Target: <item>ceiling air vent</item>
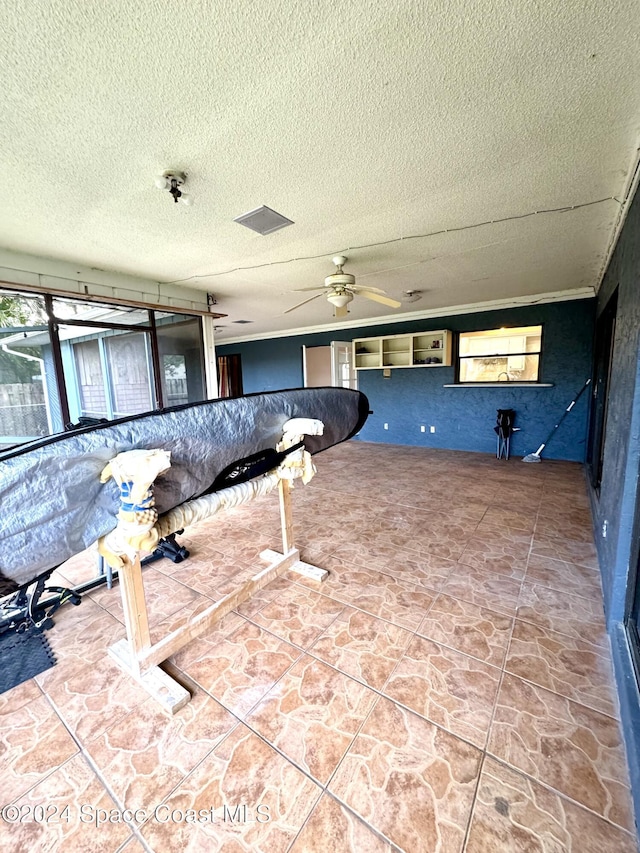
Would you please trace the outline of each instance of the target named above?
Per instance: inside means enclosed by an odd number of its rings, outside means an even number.
[[[239,324],[249,324],[253,322],[254,321],[248,320],[235,320],[237,321],[232,321],[232,323]]]
[[[293,221],[287,218],[268,207],[263,205],[263,206],[244,214],[233,220],[262,235],[266,235],[285,227],[294,224]]]

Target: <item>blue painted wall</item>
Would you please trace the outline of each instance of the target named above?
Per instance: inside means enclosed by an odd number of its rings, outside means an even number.
[[[640,197],[636,195],[598,295],[597,312],[603,311],[614,291],[618,289],[617,309],[601,487],[599,495],[593,491],[591,495],[597,549],[602,576],[606,616],[611,639],[636,812],[640,816],[640,693],[630,654],[625,618],[631,606],[639,560],[636,536],[640,534]],[[607,521],[607,536],[603,535],[603,523]]]
[[[302,347],[326,345],[333,341],[391,334],[449,329],[455,332],[514,326],[543,324],[543,351],[541,363],[541,381],[554,384],[552,388],[519,387],[489,388],[446,388],[442,386],[454,381],[454,367],[392,369],[390,378],[384,378],[382,370],[359,370],[359,388],[368,396],[373,412],[359,436],[362,440],[493,453],[497,450],[494,429],[497,408],[516,409],[516,425],[522,429],[512,437],[511,455],[524,455],[537,449],[580,387],[591,374],[592,346],[595,300],[577,300],[424,320],[235,344],[217,347],[218,354],[241,353],[244,393],[299,387],[303,384]],[[550,458],[584,461],[588,402],[585,394],[551,441],[544,455]],[[420,432],[420,424],[427,426],[427,433]],[[428,431],[431,425],[436,427],[435,435]]]
[[[597,302],[597,313],[603,311],[614,291],[618,288],[618,298],[601,489],[599,497],[594,491],[592,498],[594,513],[599,533],[597,541],[607,608],[611,619],[618,620],[624,617],[626,581],[625,563],[629,563],[629,545],[636,513],[640,456],[640,382],[639,378],[640,290],[640,196],[630,209],[624,228],[599,292]],[[601,536],[602,524],[606,519],[608,528],[607,538]],[[614,590],[615,582],[622,583],[621,588]]]

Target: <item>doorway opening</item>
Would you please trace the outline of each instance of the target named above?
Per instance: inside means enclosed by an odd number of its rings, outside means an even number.
[[[341,341],[333,341],[329,346],[302,347],[304,387],[340,387],[357,389],[357,374],[353,365],[353,348],[351,342]]]
[[[219,396],[225,398],[241,396],[243,393],[241,354],[232,354],[217,357]]]
[[[598,497],[602,480],[610,381],[613,357],[618,295],[616,290],[598,319],[596,325],[594,363],[588,446],[588,463],[592,485]]]

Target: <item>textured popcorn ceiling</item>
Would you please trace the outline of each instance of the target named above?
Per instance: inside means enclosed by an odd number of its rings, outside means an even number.
[[[0,22],[2,204],[0,208],[0,246],[164,281],[179,280],[217,295],[224,338],[332,323],[332,309],[323,297],[284,317],[282,312],[307,296],[288,291],[320,284],[333,269],[330,256],[344,251],[358,283],[381,287],[398,299],[404,290],[423,290],[425,297],[396,311],[360,298],[351,303],[349,321],[597,286],[621,205],[610,199],[565,213],[544,213],[427,238],[399,239],[623,195],[634,163],[640,127],[639,7],[637,0],[579,0],[420,2],[228,2],[16,0],[3,5]],[[232,220],[264,203],[296,222],[294,226],[260,237]],[[153,186],[156,175],[169,167],[186,171],[194,206],[184,207]],[[254,320],[251,326],[231,326],[238,319]]]

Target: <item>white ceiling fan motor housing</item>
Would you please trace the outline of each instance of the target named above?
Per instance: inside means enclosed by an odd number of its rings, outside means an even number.
[[[324,284],[328,287],[349,287],[355,285],[355,278],[352,274],[343,273],[335,273],[325,278]]]
[[[343,272],[342,267],[347,262],[347,258],[341,255],[332,257],[333,264],[337,267],[337,271],[331,275],[326,277],[324,283],[326,287],[331,287],[340,289],[350,287],[355,285],[355,276]]]

